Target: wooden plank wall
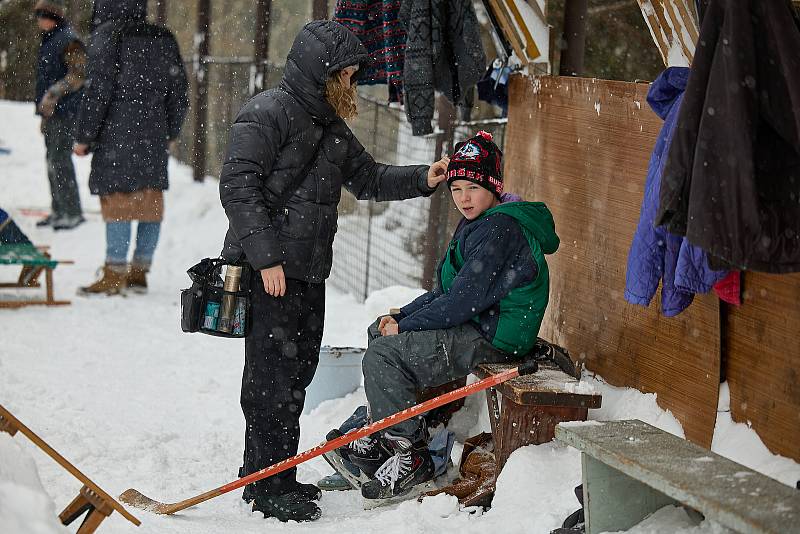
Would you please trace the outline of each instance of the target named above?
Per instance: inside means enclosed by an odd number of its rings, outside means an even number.
[[[526,199],[546,201],[553,213],[562,244],[558,252],[548,258],[551,274],[551,299],[541,336],[564,346],[611,384],[657,393],[659,405],[671,411],[682,423],[687,439],[709,448],[714,429],[719,388],[719,304],[715,296],[696,297],[694,305],[676,318],[667,319],[658,314],[659,302],[655,299],[649,308],[630,305],[623,298],[627,255],[639,215],[650,153],[662,124],[646,103],[647,84],[558,77],[529,78],[515,75],[510,86],[509,121],[505,146],[505,180],[508,191],[519,193]]]
[[[726,351],[726,372],[731,394],[731,408],[734,421],[749,422],[772,452],[800,461],[800,312],[800,274],[774,275],[746,272],[743,276],[743,305],[739,308],[728,307],[724,324]]]

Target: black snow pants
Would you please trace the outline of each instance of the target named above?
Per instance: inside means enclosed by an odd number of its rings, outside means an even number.
[[[46,149],[47,171],[51,194],[51,215],[54,220],[65,217],[81,216],[82,212],[76,176],[72,160],[73,139],[71,134],[72,120],[58,115],[54,115],[44,122],[44,134]]]
[[[305,390],[312,380],[318,363],[324,321],[325,283],[313,284],[291,279],[286,280],[286,294],[282,297],[273,297],[267,294],[258,271],[254,271],[251,284],[251,329],[245,341],[245,361],[241,392],[241,405],[246,423],[244,459],[238,476],[245,476],[297,454],[300,428],[299,421],[305,398]],[[249,501],[260,495],[278,495],[295,489],[296,469],[291,469],[246,486],[243,498]]]

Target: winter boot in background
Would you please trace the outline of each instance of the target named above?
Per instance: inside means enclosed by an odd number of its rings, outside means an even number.
[[[51,219],[51,224],[54,230],[67,230],[72,229],[82,224],[86,220],[80,215],[74,215],[70,216],[62,216]]]
[[[127,288],[133,292],[139,294],[146,294],[148,289],[146,275],[149,271],[149,267],[134,263],[129,266],[127,277]]]
[[[293,521],[313,521],[321,517],[321,511],[318,506],[299,491],[294,491],[278,495],[257,496],[253,502],[252,511],[263,513],[265,518],[274,517],[282,522]]]
[[[84,287],[78,288],[78,295],[85,296],[103,295],[108,296],[124,294],[127,284],[127,265],[123,264],[105,264],[102,269],[102,277],[91,285]]]
[[[434,475],[434,465],[426,443],[422,441],[414,444],[408,439],[387,434],[381,441],[385,441],[386,447],[394,453],[375,473],[374,479],[364,484],[361,489],[362,495],[365,500],[365,508],[370,508],[391,502],[394,498],[408,495],[413,496],[429,489],[425,483],[433,479]]]

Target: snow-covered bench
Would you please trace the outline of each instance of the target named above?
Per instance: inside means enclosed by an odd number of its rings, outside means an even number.
[[[587,534],[628,529],[659,508],[669,505],[686,505],[712,520],[737,532],[780,534],[800,531],[800,492],[748,468],[638,420],[606,422],[563,423],[556,426],[556,438],[582,451],[584,506]]]

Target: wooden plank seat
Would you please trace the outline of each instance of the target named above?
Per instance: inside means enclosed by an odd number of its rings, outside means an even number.
[[[556,425],[562,421],[586,420],[589,408],[600,408],[603,396],[593,392],[582,392],[579,380],[563,371],[552,362],[541,362],[536,373],[519,377],[487,390],[487,401],[492,432],[496,473],[500,472],[513,451],[523,446],[546,443],[553,440]],[[515,366],[511,364],[481,364],[472,372],[479,378],[486,378]],[[486,497],[494,492],[494,483],[484,485],[481,494],[470,496],[471,502],[486,502]]]
[[[102,489],[8,411],[0,404],[0,430],[9,433],[12,437],[19,431],[29,439],[39,448],[80,481],[83,485],[75,498],[58,516],[63,525],[69,525],[84,514],[87,514],[76,534],[92,534],[106,517],[116,511],[136,526],[140,526],[140,521],[126,510],[119,502]]]
[[[781,534],[798,531],[800,523],[800,492],[775,480],[694,444],[638,420],[575,424],[559,424],[556,429],[557,439],[582,451],[584,506],[587,534],[630,529],[651,513],[666,505],[685,505],[714,521],[737,532],[748,534]]]
[[[10,282],[0,283],[0,288],[7,289],[41,288],[39,281],[41,274],[45,273],[45,299],[24,299],[0,300],[0,308],[14,308],[32,305],[69,305],[70,301],[55,300],[53,285],[53,270],[60,264],[71,264],[75,262],[68,260],[56,260],[52,259],[46,247],[37,247],[29,243],[23,244],[0,244],[0,265],[21,265],[21,270],[16,282]]]

